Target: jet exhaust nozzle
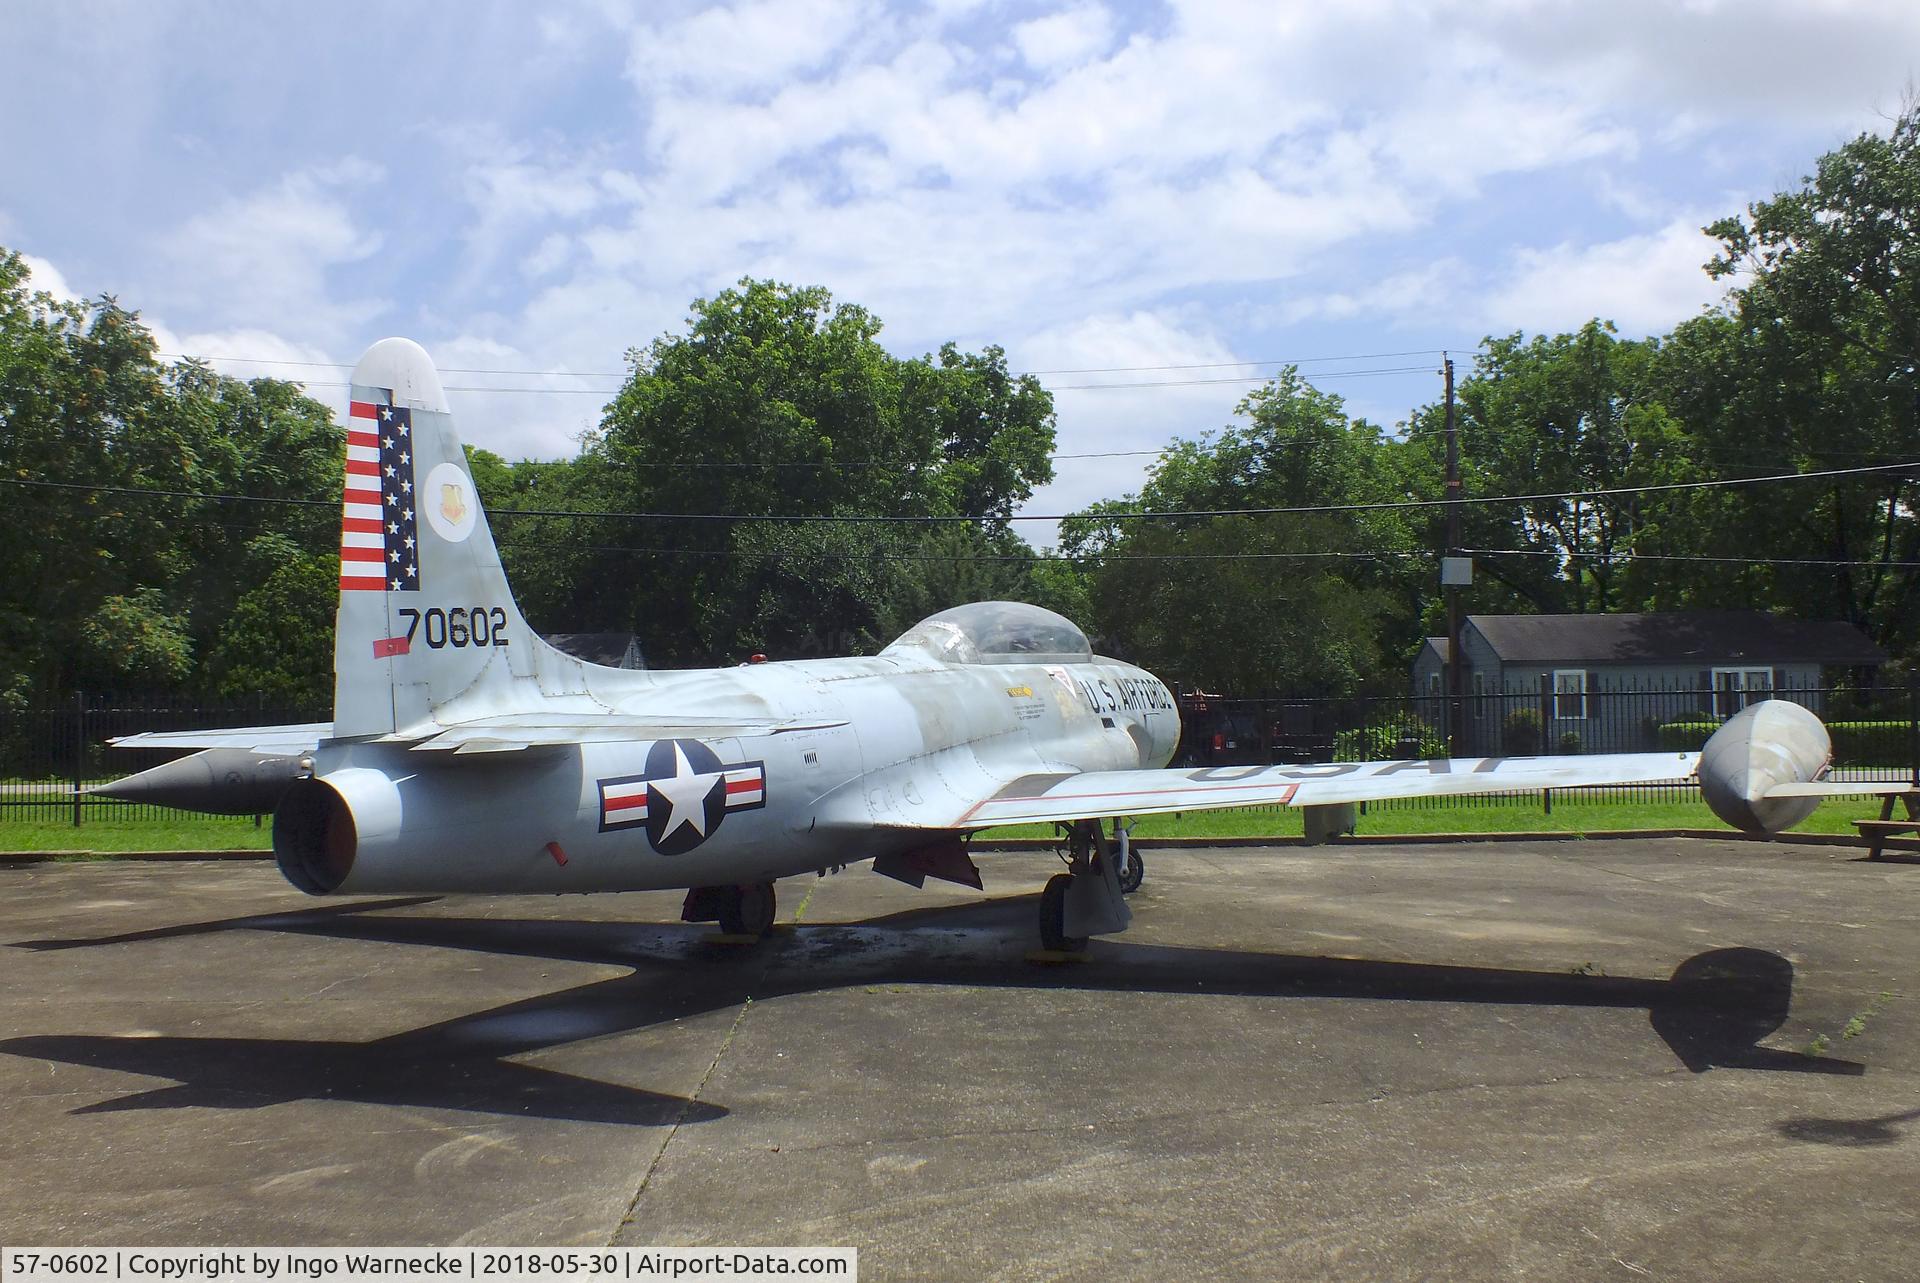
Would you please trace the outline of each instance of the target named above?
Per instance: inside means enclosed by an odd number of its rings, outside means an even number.
[[[1825,774],[1831,759],[1831,742],[1825,726],[1815,714],[1799,704],[1779,699],[1755,703],[1730,719],[1711,736],[1703,750],[1697,774],[1704,800],[1718,817],[1731,826],[1750,832],[1775,833],[1799,824],[1817,807],[1819,799],[1806,797],[1767,798],[1766,793],[1776,785],[1813,782]]]
[[[273,845],[277,866],[292,885],[312,895],[326,895],[339,891],[353,874],[360,852],[368,843],[390,838],[399,831],[401,815],[400,794],[392,779],[378,770],[351,768],[320,777],[298,778],[286,791],[273,818]]]

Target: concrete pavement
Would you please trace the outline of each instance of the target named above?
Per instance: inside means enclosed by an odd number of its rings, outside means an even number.
[[[1133,930],[1065,967],[1032,964],[1034,895],[1056,863],[1032,853],[983,858],[989,892],[913,890],[861,870],[781,884],[783,931],[755,948],[721,947],[677,919],[678,895],[331,902],[302,897],[260,865],[52,863],[0,869],[1,1243],[850,1243],[868,1278],[1911,1278],[1920,1267],[1920,1025],[1914,1000],[1920,867],[1863,863],[1852,850],[1673,839],[1149,853]]]

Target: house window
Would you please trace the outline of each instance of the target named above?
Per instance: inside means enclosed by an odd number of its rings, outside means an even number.
[[[1585,670],[1555,670],[1553,674],[1554,714],[1555,719],[1585,719],[1587,715],[1587,674]]]
[[[1770,668],[1716,668],[1712,670],[1714,711],[1720,717],[1729,717],[1745,708],[1748,703],[1767,698],[1773,688],[1773,674]]]
[[[1429,674],[1428,689],[1428,695],[1434,697],[1438,697],[1441,693],[1441,676],[1438,672]]]
[[[1473,717],[1476,721],[1484,719],[1486,699],[1486,682],[1484,673],[1476,672],[1473,675]]]

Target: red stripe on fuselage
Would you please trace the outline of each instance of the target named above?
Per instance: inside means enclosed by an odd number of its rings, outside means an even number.
[[[374,419],[378,417],[379,407],[372,403],[357,401],[351,401],[349,409],[350,417]]]

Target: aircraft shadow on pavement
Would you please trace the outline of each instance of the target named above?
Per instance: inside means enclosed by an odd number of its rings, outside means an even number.
[[[1776,1130],[1789,1139],[1838,1146],[1859,1147],[1892,1144],[1905,1138],[1905,1134],[1898,1124],[1920,1121],[1920,1108],[1863,1120],[1848,1120],[1805,1118],[1787,1120],[1777,1125]]]
[[[630,974],[537,996],[369,1042],[274,1039],[42,1035],[0,1041],[1,1053],[172,1078],[179,1084],[84,1107],[76,1112],[195,1106],[243,1108],[304,1099],[338,1099],[636,1125],[707,1121],[728,1112],[710,1103],[602,1082],[517,1063],[509,1057],[771,998],[877,984],[1053,989],[1647,1010],[1652,1028],[1688,1069],[1739,1068],[1858,1076],[1863,1064],[1758,1046],[1785,1022],[1792,997],[1793,965],[1775,953],[1743,948],[1713,950],[1688,959],[1664,980],[1097,941],[1088,964],[1040,968],[1029,963],[1032,895],[913,910],[858,923],[786,927],[757,947],[743,949],[706,943],[707,929],[684,924],[470,918],[402,913],[429,898],[366,901],[86,939],[27,941],[15,946],[43,950],[135,943],[232,930],[261,930],[627,967]],[[1897,1118],[1832,1127],[1890,1126]],[[1817,1120],[1791,1125],[1818,1131]]]

